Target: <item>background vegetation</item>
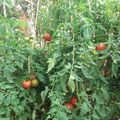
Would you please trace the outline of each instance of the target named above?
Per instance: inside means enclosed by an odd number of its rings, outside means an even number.
[[[120,15],[120,4],[119,0],[48,0],[38,0],[34,1],[22,0],[0,0],[0,120],[62,120],[60,119],[69,120],[120,120],[120,93],[119,95],[120,87]],[[32,79],[33,73],[39,82],[39,86],[28,89],[24,89],[22,86],[22,81]],[[77,96],[77,102],[74,108],[70,109],[64,104],[68,103],[73,96]],[[97,51],[95,48],[98,43],[103,43],[106,45],[106,49],[102,51]],[[45,33],[50,33],[53,39],[49,42],[44,41],[43,37]]]

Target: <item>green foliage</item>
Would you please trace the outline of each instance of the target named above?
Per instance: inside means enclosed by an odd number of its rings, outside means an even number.
[[[80,0],[70,1],[60,0],[53,0],[49,1],[42,0],[40,3],[40,7],[38,12],[37,31],[36,39],[38,43],[44,42],[42,38],[45,32],[50,32],[52,35],[52,40],[41,47],[36,47],[30,42],[35,38],[27,37],[18,29],[22,25],[18,19],[13,17],[13,14],[9,13],[9,17],[4,17],[1,13],[0,18],[0,120],[52,120],[62,120],[60,119],[69,120],[107,120],[120,119],[119,113],[120,107],[120,97],[119,93],[120,83],[120,75],[119,71],[120,67],[120,18],[119,14],[120,8],[119,2],[112,0],[101,1]],[[35,74],[40,83],[38,87],[26,90],[22,88],[22,81],[31,79],[33,74]],[[78,101],[72,111],[66,108],[65,103],[69,102],[72,96],[77,96]],[[107,47],[105,51],[96,51],[95,46],[101,42],[105,43]],[[12,1],[4,1],[5,3],[6,9],[12,11]],[[35,11],[37,7],[34,5]],[[23,4],[23,1],[19,2]]]

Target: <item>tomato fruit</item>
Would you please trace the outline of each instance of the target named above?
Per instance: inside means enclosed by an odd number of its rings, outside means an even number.
[[[50,33],[45,33],[43,37],[44,40],[47,41],[51,41],[52,37]]]
[[[94,48],[98,51],[101,51],[106,49],[106,45],[104,43],[100,43]]]
[[[68,103],[65,103],[65,106],[70,110],[72,110],[74,108],[73,103],[72,105],[69,101]]]
[[[37,87],[39,85],[39,81],[36,79],[32,79],[31,82],[32,87]]]
[[[29,89],[31,86],[31,81],[29,79],[28,81],[24,80],[22,83],[22,87],[25,89]]]
[[[76,96],[75,96],[71,98],[70,103],[73,105],[75,105],[78,101]]]

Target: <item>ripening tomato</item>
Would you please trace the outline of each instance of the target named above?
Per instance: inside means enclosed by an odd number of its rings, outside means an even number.
[[[71,98],[70,103],[73,105],[75,105],[78,101],[76,96],[75,96]]]
[[[52,37],[50,33],[45,33],[43,37],[44,40],[47,41],[51,41]]]
[[[31,81],[29,79],[28,81],[24,80],[22,83],[22,87],[25,89],[29,89],[31,86]]]
[[[31,82],[32,87],[37,87],[39,85],[39,81],[36,79],[32,79]]]
[[[65,106],[70,110],[72,110],[74,108],[73,103],[72,105],[69,101],[68,103],[65,103]]]
[[[106,45],[104,43],[100,43],[94,48],[98,51],[101,51],[106,49]]]

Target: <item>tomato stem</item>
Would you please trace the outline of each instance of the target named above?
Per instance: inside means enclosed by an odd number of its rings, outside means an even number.
[[[32,73],[31,72],[31,56],[28,56],[28,74]]]
[[[72,33],[73,36],[72,39],[74,43],[73,44],[72,59],[72,64],[70,72],[70,74],[68,82],[70,81],[72,73],[74,68],[75,60],[75,36],[73,31],[72,30],[73,35]],[[74,92],[73,90],[72,92]]]

